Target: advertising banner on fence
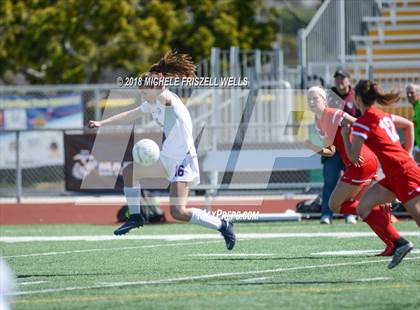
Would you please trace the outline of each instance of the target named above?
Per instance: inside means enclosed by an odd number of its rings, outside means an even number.
[[[63,165],[64,163],[63,133],[60,131],[32,131],[28,132],[20,132],[20,160],[22,168],[35,168],[49,166],[56,166]],[[7,133],[5,134],[0,134],[0,169],[15,169],[16,165],[16,133]]]
[[[121,140],[127,141],[127,133],[123,134],[114,134],[109,133],[101,135],[100,140],[106,142],[101,145],[96,144],[98,152],[94,155],[91,152],[97,135],[91,134],[64,134],[65,156],[65,184],[66,190],[73,191],[105,191],[110,192],[122,190],[123,186],[122,177],[122,168],[132,162],[132,151],[134,136],[129,134],[128,144],[124,143],[123,149],[115,149],[122,147]],[[145,138],[152,139],[158,143],[162,140],[162,134],[145,134],[135,136],[135,141]],[[157,188],[157,184],[156,180],[146,180],[145,184],[151,188]],[[82,182],[87,180],[91,186],[82,188]],[[116,154],[121,152],[125,152],[122,160]]]
[[[67,95],[37,97],[33,96],[0,96],[0,169],[15,169],[16,163],[16,134],[13,132],[5,133],[1,133],[1,130],[17,130],[50,128],[59,129],[70,129],[74,128],[79,129],[83,127],[83,118],[82,99],[80,94],[65,94]],[[22,168],[34,168],[46,166],[64,165],[63,135],[61,131],[29,131],[20,133],[20,155]]]
[[[65,95],[44,97],[26,96],[4,96],[0,97],[0,129],[11,129],[9,130],[20,129],[49,128],[61,128],[65,129],[72,128],[80,129],[83,125],[83,118],[82,99],[80,94],[67,94]]]

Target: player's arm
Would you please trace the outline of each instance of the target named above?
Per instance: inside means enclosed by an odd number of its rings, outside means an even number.
[[[327,157],[332,157],[336,153],[336,149],[334,145],[327,146],[323,147],[318,146],[314,144],[308,140],[307,139],[304,143],[305,147],[306,147],[319,154],[322,156]]]
[[[134,109],[117,114],[106,119],[100,121],[96,121],[90,120],[88,126],[91,128],[98,128],[105,125],[118,124],[130,124],[132,123],[140,117],[146,113],[142,112],[140,108],[139,107]]]
[[[392,115],[392,119],[396,127],[402,129],[404,136],[404,140],[405,142],[403,146],[406,151],[410,154],[412,154],[414,145],[414,126],[412,122],[405,118],[397,115]]]
[[[355,122],[356,122],[357,119],[349,114],[348,113],[344,113],[342,117],[342,119],[339,125],[342,126],[351,125]]]
[[[344,127],[348,127],[350,128],[351,126],[357,119],[349,114],[345,112],[341,114],[341,118],[340,120],[339,118],[338,125]],[[334,145],[331,145],[331,146],[326,149],[328,150],[324,150],[325,153],[331,155],[321,155],[329,157],[334,155],[336,151]],[[360,164],[362,160],[363,160],[361,156],[358,156],[358,158],[355,164]],[[326,141],[324,138],[324,144],[329,144],[327,143],[331,141]],[[349,133],[346,133],[347,137],[349,136]],[[332,149],[328,149],[332,147],[334,148]]]
[[[166,91],[161,92],[158,96],[158,100],[163,104],[166,106],[170,106],[172,105],[171,100],[171,98],[168,92]]]
[[[357,135],[353,135],[352,140],[351,142],[350,139],[351,126],[347,125],[346,126],[342,126],[341,132],[346,153],[350,161],[355,165],[360,165],[363,161],[363,159],[361,155],[361,150],[364,143],[364,139],[361,137]]]

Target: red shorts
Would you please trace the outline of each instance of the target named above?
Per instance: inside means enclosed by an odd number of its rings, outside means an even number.
[[[378,162],[376,157],[371,157],[359,167],[352,165],[347,166],[343,175],[340,181],[346,183],[354,185],[364,186],[369,184],[375,179],[378,168]]]
[[[379,181],[382,186],[392,191],[401,202],[403,204],[416,197],[420,194],[420,168],[416,165],[411,165],[387,176],[383,179]]]

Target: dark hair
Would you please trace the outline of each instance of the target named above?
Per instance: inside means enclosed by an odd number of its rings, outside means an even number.
[[[179,54],[175,51],[167,51],[163,56],[157,63],[153,64],[149,70],[149,73],[162,73],[166,77],[195,77],[196,67],[192,60],[191,56],[187,54]]]
[[[400,100],[400,91],[391,91],[387,93],[383,92],[380,88],[379,85],[370,80],[360,80],[357,84],[355,88],[355,92],[356,96],[361,97],[362,101],[365,106],[370,106],[377,102],[381,105],[387,106],[395,103]]]

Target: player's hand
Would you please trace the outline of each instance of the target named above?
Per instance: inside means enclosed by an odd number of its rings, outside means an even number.
[[[354,165],[356,167],[361,167],[362,165],[365,161],[365,160],[360,154],[358,160]]]
[[[90,120],[88,124],[88,127],[91,128],[97,128],[101,127],[101,122],[99,121]]]
[[[352,126],[352,122],[351,122],[347,119],[345,118],[344,117],[339,125],[343,127],[346,126],[350,126],[350,127]]]

